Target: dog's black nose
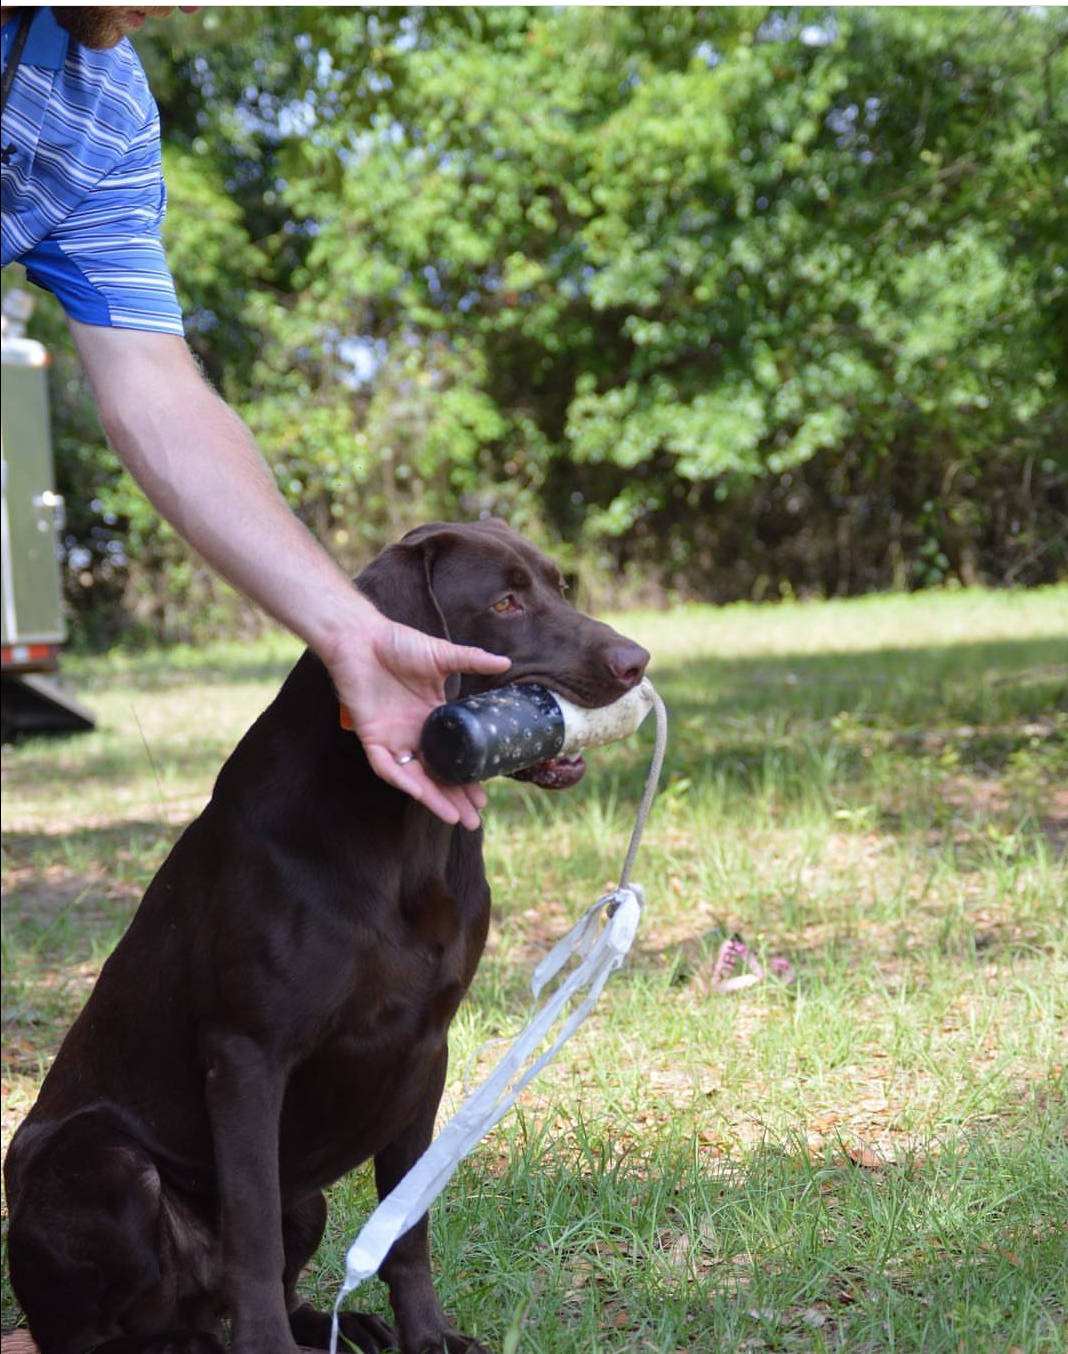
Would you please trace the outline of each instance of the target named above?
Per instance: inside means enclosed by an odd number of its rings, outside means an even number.
[[[612,675],[626,692],[641,682],[650,658],[649,653],[641,646],[630,641],[622,640],[609,646],[605,654],[605,663]]]

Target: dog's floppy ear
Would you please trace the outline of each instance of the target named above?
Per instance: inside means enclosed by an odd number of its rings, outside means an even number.
[[[435,523],[417,528],[406,535],[399,543],[389,546],[362,571],[355,581],[360,590],[389,618],[440,638],[450,638],[447,623],[434,594],[432,582],[434,562],[440,554],[458,541],[459,533],[449,524]]]

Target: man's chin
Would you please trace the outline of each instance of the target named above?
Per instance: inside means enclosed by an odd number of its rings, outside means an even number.
[[[78,44],[93,50],[107,50],[117,45],[126,33],[119,17],[124,12],[118,9],[94,6],[79,7],[53,7],[53,14],[57,22]]]
[[[80,45],[93,50],[107,50],[116,46],[125,36],[141,27],[146,17],[165,17],[173,12],[174,7],[135,7],[128,8],[97,6],[78,7],[53,7],[53,14],[58,24]]]

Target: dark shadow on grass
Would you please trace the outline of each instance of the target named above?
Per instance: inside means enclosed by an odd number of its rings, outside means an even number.
[[[811,655],[786,654],[745,659],[706,658],[658,667],[654,658],[650,674],[669,711],[669,741],[662,784],[685,779],[698,784],[713,778],[733,795],[754,794],[772,781],[787,798],[809,792],[815,778],[845,786],[868,777],[872,746],[913,760],[937,757],[949,744],[961,771],[996,776],[1015,755],[1047,749],[1068,755],[1068,673],[1065,644],[1052,640],[1024,640]],[[629,801],[640,797],[653,741],[650,719],[637,736],[617,748],[591,752],[585,782],[569,793],[576,805],[597,791],[605,765],[618,783],[619,798]],[[513,812],[504,797],[494,811]]]
[[[184,827],[161,819],[135,819],[90,826],[80,825],[58,834],[27,831],[9,831],[4,833],[3,843],[6,865],[10,871],[32,866],[37,871],[46,870],[51,863],[106,862],[136,860],[138,868],[147,870],[145,884],[161,863]],[[9,907],[5,901],[5,916]]]
[[[68,684],[88,692],[106,689],[118,684],[125,688],[142,692],[169,691],[184,687],[203,686],[207,697],[213,685],[255,684],[272,682],[280,686],[299,657],[299,653],[289,656],[246,661],[213,661],[210,657],[201,662],[179,662],[169,667],[163,658],[143,665],[135,662],[111,672],[105,669],[98,673],[88,670],[82,675],[76,671],[67,680]]]
[[[148,883],[169,852],[182,828],[159,821],[135,821],[96,827],[79,827],[63,835],[61,851],[52,835],[22,832],[5,833],[4,848],[7,881],[3,906],[5,958],[4,986],[38,985],[44,990],[80,988],[83,965],[101,960],[119,938],[133,914]],[[53,1032],[56,1045],[65,1029],[57,1026]]]
[[[197,743],[167,745],[165,749],[149,743],[147,752],[144,743],[132,741],[121,749],[115,747],[87,753],[76,750],[71,755],[77,757],[77,777],[80,784],[107,782],[118,783],[134,774],[151,777],[155,773],[166,778],[175,774],[203,779],[205,783],[205,800],[218,771],[237,743],[237,738],[218,739],[213,751],[213,739],[209,730]],[[55,748],[43,745],[43,740],[35,739],[23,745],[19,760],[19,777],[26,781],[37,779],[42,783],[56,776]],[[34,755],[39,747],[40,756]]]
[[[1001,718],[1029,718],[1068,710],[1068,634],[1064,640],[1013,640],[837,653],[763,655],[751,658],[708,658],[658,667],[654,659],[650,674],[678,719],[747,717],[770,714],[798,720],[825,720],[842,712],[881,720],[908,730],[930,719],[981,724],[995,705]],[[691,694],[704,689],[706,697]]]
[[[870,783],[873,757],[902,760],[902,766],[929,766],[936,777],[995,778],[1026,763],[1051,781],[1057,764],[1068,769],[1068,665],[1064,661],[1066,645],[1053,640],[1024,640],[813,655],[786,654],[748,659],[703,659],[658,668],[654,662],[651,674],[669,710],[669,741],[662,784],[716,785],[725,801],[744,805],[749,797],[770,793],[784,806],[821,796],[830,809]],[[642,791],[653,739],[649,722],[638,736],[617,748],[592,753],[585,783],[574,791],[576,805],[599,792],[599,759],[605,756],[621,802],[636,802]],[[1051,803],[1032,825],[1043,830],[1055,851],[1065,846],[1065,829]],[[975,803],[976,817],[1022,819],[1016,803],[998,804],[988,794],[986,804]],[[892,834],[902,828],[901,813],[885,803],[879,806],[878,824]],[[929,806],[920,804],[908,824],[916,830]]]
[[[830,776],[844,788],[868,775],[867,733],[906,757],[925,759],[952,742],[962,771],[995,775],[1015,756],[1042,745],[1063,749],[1068,764],[1068,730],[1055,716],[1068,710],[1068,665],[1064,664],[1065,645],[1053,640],[1011,640],[921,648],[701,660],[659,667],[654,660],[651,674],[668,707],[670,732],[663,784],[685,778],[697,784],[713,778],[732,795],[754,794],[772,781],[787,800],[810,792],[812,784]],[[651,719],[639,735],[617,748],[592,752],[585,784],[566,794],[576,807],[589,795],[599,793],[606,769],[622,801],[636,801],[642,793],[652,745]],[[282,678],[292,665],[287,659],[230,667],[212,663],[122,674],[121,681],[144,691],[200,683]],[[151,765],[149,753],[101,751],[79,762],[79,776],[99,781],[122,777],[138,755]],[[162,770],[203,776],[210,733],[195,747],[169,748],[158,756]],[[43,745],[39,762],[25,746],[20,757],[20,774],[52,776],[56,770]],[[493,811],[507,818],[527,814],[520,797],[498,796]],[[219,740],[212,778],[234,746],[232,740]]]

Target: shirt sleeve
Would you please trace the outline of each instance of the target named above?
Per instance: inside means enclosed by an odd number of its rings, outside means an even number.
[[[162,246],[161,229],[166,203],[160,156],[158,117],[153,106],[150,117],[130,141],[124,153],[52,232],[19,259],[32,282],[54,293],[70,317],[86,324],[183,335],[182,315]]]

